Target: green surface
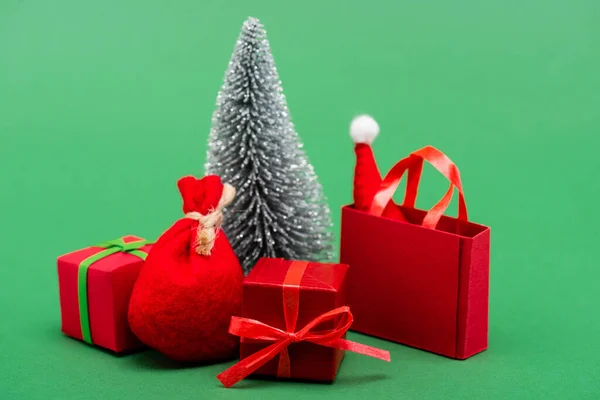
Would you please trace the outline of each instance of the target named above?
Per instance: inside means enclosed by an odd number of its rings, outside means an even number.
[[[132,1],[0,0],[0,163],[2,234],[0,277],[0,397],[4,399],[262,399],[365,398],[434,399],[458,398],[525,399],[596,399],[600,397],[598,221],[600,105],[600,4],[597,0],[423,1]],[[55,258],[62,253],[130,233],[153,239],[182,214],[175,181],[184,174],[202,174],[211,112],[241,24],[251,14],[265,23],[294,121],[330,200],[339,240],[339,207],[351,200],[352,146],[346,129],[356,112],[372,113],[383,129],[374,148],[382,170],[409,152],[429,143],[445,151],[460,167],[471,218],[493,228],[490,313],[490,350],[462,363],[353,333],[350,338],[391,350],[392,364],[349,353],[334,385],[246,381],[234,389],[223,389],[214,376],[229,364],[181,369],[149,352],[118,358],[61,335]],[[445,192],[446,184],[429,166],[418,206],[429,207]]]

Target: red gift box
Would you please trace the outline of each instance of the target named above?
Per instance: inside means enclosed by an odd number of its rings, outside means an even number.
[[[243,282],[242,317],[233,317],[229,332],[241,337],[240,350],[240,362],[217,376],[226,387],[231,386],[248,375],[287,378],[316,381],[333,381],[346,350],[390,361],[388,352],[343,339],[353,320],[345,300],[345,278],[349,266],[342,264],[332,264],[269,258],[261,258]]]
[[[127,312],[132,289],[151,246],[149,242],[136,236],[126,236],[102,244],[75,251],[58,257],[57,261],[62,327],[62,332],[69,336],[118,353],[140,349],[144,346],[131,332],[128,325]]]
[[[350,266],[348,274],[348,301],[355,318],[353,330],[457,359],[465,359],[488,348],[488,311],[490,228],[469,221],[458,169],[451,160],[437,149],[427,146],[398,162],[388,173],[374,199],[369,212],[357,210],[351,205],[342,208],[342,219],[340,261]],[[428,161],[450,181],[451,185],[444,197],[428,212],[414,208],[424,160]],[[404,203],[400,206],[393,203],[392,197],[406,170],[408,174]],[[459,211],[457,219],[443,215],[451,200],[455,187],[459,193]]]

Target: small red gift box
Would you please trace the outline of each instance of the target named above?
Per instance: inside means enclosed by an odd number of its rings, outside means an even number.
[[[388,172],[373,200],[369,212],[359,211],[352,206],[342,207],[342,219],[340,261],[350,265],[348,276],[348,302],[355,317],[354,330],[457,359],[465,359],[486,349],[488,345],[488,311],[490,228],[469,221],[459,171],[452,161],[437,149],[428,146],[402,159]],[[414,208],[424,160],[428,161],[450,181],[451,185],[443,198],[428,212]],[[392,202],[392,197],[406,170],[408,175],[405,199],[401,207]],[[450,203],[455,187],[459,194],[459,211],[457,219],[443,215]]]
[[[136,350],[144,346],[131,332],[128,325],[127,312],[132,289],[151,246],[148,241],[134,236],[127,236],[98,245],[86,248],[60,256],[57,261],[62,327],[63,334],[118,353]]]
[[[290,261],[272,258],[261,258],[243,283],[242,317],[232,317],[229,333],[241,337],[240,354],[241,361],[218,376],[219,380],[228,388],[248,375],[298,379],[316,381],[333,381],[346,350],[389,361],[389,352],[343,339],[353,320],[345,299],[345,279],[348,266],[343,264],[332,264],[302,261]]]

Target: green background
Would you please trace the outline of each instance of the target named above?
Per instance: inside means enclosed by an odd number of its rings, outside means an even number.
[[[245,399],[391,397],[406,399],[485,398],[516,398],[597,399],[600,395],[598,223],[600,104],[600,4],[597,0],[421,1],[305,1],[0,0],[0,165],[2,232],[0,275],[0,397],[7,399]],[[210,119],[220,84],[244,18],[254,15],[265,24],[295,125],[330,200],[338,241],[340,206],[350,202],[353,154],[347,126],[356,113],[370,113],[380,122],[382,132],[373,147],[382,171],[413,150],[430,143],[444,151],[460,166],[471,218],[492,228],[490,320],[490,350],[462,363],[354,333],[350,338],[391,350],[392,364],[349,353],[334,385],[246,380],[234,389],[223,389],[214,376],[229,364],[184,369],[149,352],[118,358],[61,335],[55,258],[63,253],[129,233],[155,238],[182,214],[175,181],[184,174],[202,175]],[[447,184],[429,166],[418,206],[429,207],[444,193]]]

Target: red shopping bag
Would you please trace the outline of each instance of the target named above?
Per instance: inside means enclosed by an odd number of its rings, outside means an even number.
[[[459,170],[449,158],[437,149],[427,146],[401,160],[388,172],[374,198],[368,212],[358,210],[351,205],[342,207],[342,217],[340,262],[350,266],[347,275],[347,299],[355,319],[353,330],[457,359],[465,359],[486,349],[488,345],[488,315],[490,228],[469,221]],[[429,211],[416,209],[415,204],[424,161],[428,161],[450,181],[450,187],[441,200]],[[393,195],[407,170],[408,174],[405,197],[402,206],[392,203]],[[451,201],[455,188],[459,193],[459,210],[457,218],[443,215]],[[392,219],[381,214],[392,215],[389,211],[390,207],[397,208]]]

